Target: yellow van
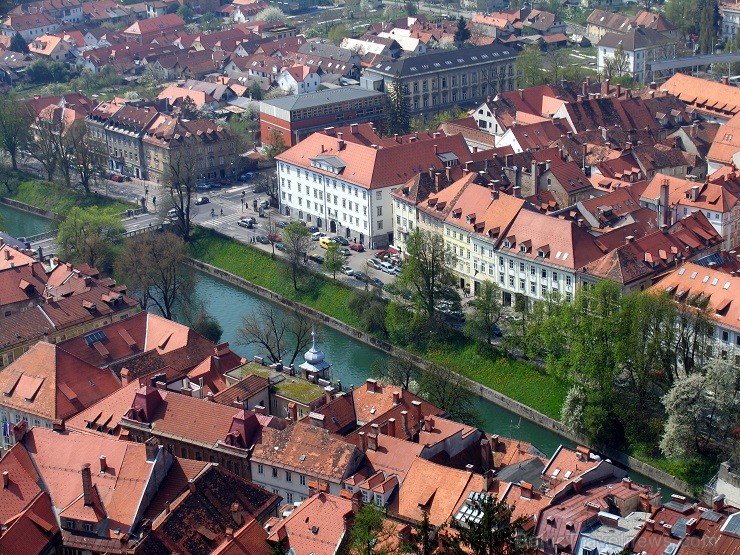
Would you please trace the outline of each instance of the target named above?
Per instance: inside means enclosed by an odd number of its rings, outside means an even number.
[[[319,240],[319,244],[322,248],[327,249],[334,243],[333,239],[332,239],[328,237],[321,237]]]

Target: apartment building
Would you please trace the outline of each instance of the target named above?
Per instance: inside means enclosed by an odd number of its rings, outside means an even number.
[[[474,105],[487,97],[515,89],[517,80],[514,64],[518,51],[510,46],[495,43],[490,45],[447,51],[440,51],[410,58],[404,58],[391,62],[384,61],[367,68],[361,80],[361,85],[365,88],[387,92],[394,82],[398,81],[409,98],[412,116],[430,117],[434,114],[458,106]]]
[[[597,66],[599,71],[603,71],[607,59],[613,57],[620,48],[627,57],[627,74],[638,83],[646,83],[656,78],[655,74],[649,69],[648,62],[658,61],[675,58],[676,52],[677,39],[668,36],[649,28],[635,27],[622,34],[610,32],[604,35],[597,44]]]
[[[394,230],[391,192],[419,173],[435,168],[441,171],[460,172],[460,164],[468,160],[470,152],[462,135],[444,137],[439,134],[421,140],[416,136],[383,140],[377,137],[378,143],[369,145],[352,140],[353,134],[361,132],[356,126],[332,131],[332,135],[316,133],[277,157],[281,207],[282,214],[290,215],[334,234],[338,233],[372,248],[381,248],[394,242]]]

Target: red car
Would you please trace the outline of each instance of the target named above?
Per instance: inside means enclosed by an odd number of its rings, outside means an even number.
[[[269,233],[267,237],[270,242],[277,243],[282,242],[282,237],[275,233]]]
[[[359,243],[352,243],[349,245],[349,249],[358,252],[364,252],[364,250],[365,250],[363,245]]]

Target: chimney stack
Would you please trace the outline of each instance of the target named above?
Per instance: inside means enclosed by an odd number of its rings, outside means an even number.
[[[368,378],[366,381],[367,391],[371,393],[375,393],[377,388],[377,382],[376,380],[372,378]]]
[[[724,509],[725,505],[725,494],[721,494],[716,496],[712,500],[712,507],[715,512],[720,512]]]
[[[480,442],[480,446],[481,466],[484,471],[491,469],[491,446],[487,438],[484,437]]]
[[[395,406],[399,404],[401,399],[401,395],[402,395],[400,390],[398,390],[393,392],[393,405]]]
[[[240,504],[237,502],[231,503],[230,510],[232,519],[237,526],[241,526],[243,524],[243,520],[241,508]]]
[[[513,196],[517,198],[521,198],[521,188],[520,186],[516,186],[512,188]]]
[[[9,472],[10,471],[6,470],[2,472],[3,484],[3,489],[8,489],[9,487],[10,481]]]
[[[659,223],[662,225],[670,225],[669,216],[670,216],[669,205],[669,187],[668,180],[666,177],[661,184],[660,189],[660,195],[659,200],[660,204]]]
[[[106,456],[102,454],[99,458],[100,464],[100,472],[102,473],[106,472],[107,468],[107,463]]]
[[[155,437],[151,437],[145,442],[146,454],[146,460],[149,462],[153,462],[157,457],[159,450],[159,440]]]
[[[335,388],[332,386],[325,386],[324,391],[325,403],[328,403],[332,401],[334,396]]]
[[[413,400],[412,404],[414,412],[414,427],[416,427],[423,419],[422,411],[421,406],[421,402],[417,400]]]
[[[434,421],[433,417],[430,415],[424,419],[424,430],[427,432],[432,432],[434,428]]]
[[[722,79],[722,84],[727,85],[729,85],[729,77],[727,76],[723,76]]]
[[[311,425],[321,428],[324,428],[325,415],[313,412],[312,411],[309,415]]]
[[[378,435],[374,433],[371,433],[367,435],[367,442],[368,450],[375,451],[377,451],[378,445]]]
[[[293,423],[297,422],[297,406],[295,402],[289,402],[288,405],[288,416],[293,422]]]
[[[360,431],[358,435],[359,436],[360,446],[361,451],[365,452],[367,449],[366,435],[364,431]]]
[[[91,470],[91,466],[88,462],[82,465],[81,472],[82,478],[83,496],[84,506],[91,506],[93,503],[92,485]]]
[[[388,421],[388,435],[391,436],[395,437],[396,431],[396,422],[395,418],[390,418]]]
[[[691,536],[695,534],[698,521],[696,518],[690,518],[686,523],[686,537]]]
[[[403,433],[407,435],[411,435],[410,430],[409,432],[408,417],[408,411],[404,410],[405,411],[401,411],[401,420]]]

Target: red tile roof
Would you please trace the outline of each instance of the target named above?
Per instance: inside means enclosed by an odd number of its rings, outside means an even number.
[[[55,544],[60,530],[48,492],[43,492],[36,496],[24,511],[18,514],[16,518],[0,536],[0,552],[4,555],[27,555],[31,553],[46,553],[50,545]]]
[[[177,14],[164,14],[166,15],[141,20],[136,22],[123,31],[130,35],[137,35],[141,36],[161,33],[182,28],[185,24],[184,20]]]
[[[0,488],[0,525],[9,525],[21,512],[25,510],[42,491],[39,482],[40,478],[28,454],[21,444],[15,444],[0,460],[0,474],[8,471],[9,481],[9,486]]]
[[[740,112],[740,90],[735,87],[681,73],[676,73],[660,86],[661,90],[665,90],[676,96],[684,102],[702,111],[716,115],[723,115],[728,118]]]
[[[336,553],[348,533],[349,516],[352,512],[352,500],[323,493],[318,493],[305,501],[286,518],[275,525],[270,531],[270,535],[268,539],[271,543],[278,543],[282,538],[286,538],[285,549],[291,549],[298,554],[321,554]]]
[[[36,303],[44,292],[47,277],[42,264],[36,262],[32,262],[18,266],[1,269],[5,252],[11,251],[0,247],[0,308],[11,304],[29,302],[23,308]]]
[[[119,389],[120,384],[114,375],[108,370],[103,370],[86,363],[63,351],[59,347],[42,341],[33,346],[25,353],[0,373],[0,389],[3,393],[0,403],[5,406],[49,420],[65,419],[90,406],[101,399]]]

